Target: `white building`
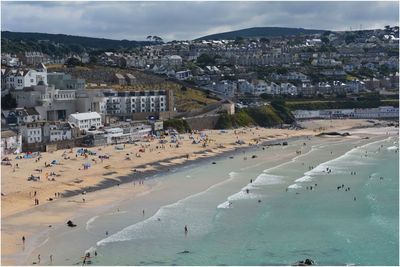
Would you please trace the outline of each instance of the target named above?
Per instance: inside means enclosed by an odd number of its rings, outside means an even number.
[[[237,89],[237,83],[232,81],[226,80],[222,80],[215,85],[214,89],[221,94],[226,97],[232,97],[234,96]]]
[[[263,80],[255,80],[257,81],[253,81],[254,91],[254,95],[260,95],[266,93],[268,93],[268,88],[269,88],[267,83]]]
[[[6,131],[1,131],[1,156],[2,156],[16,152],[18,153],[22,151],[22,136],[13,131],[9,130],[4,130]]]
[[[399,117],[399,109],[398,107],[386,106],[383,106],[379,107],[380,114],[379,115],[380,118],[394,118]]]
[[[101,115],[96,112],[88,112],[86,113],[77,113],[69,115],[68,120],[69,122],[73,124],[81,130],[85,130],[86,131],[90,129],[91,127],[95,127],[97,129],[102,126],[101,121]]]
[[[318,110],[295,110],[293,113],[295,119],[309,119],[320,118],[320,111]]]
[[[267,92],[268,94],[277,95],[281,94],[281,89],[280,85],[277,84],[273,82],[271,82],[270,86],[268,88]]]
[[[41,83],[43,84],[47,84],[47,69],[43,64],[39,64],[36,69],[28,69],[24,70],[20,69],[14,70],[7,70],[4,75],[5,75],[5,88],[8,89],[21,90],[25,87],[29,87],[37,85]]]
[[[192,77],[191,71],[189,70],[185,70],[187,71],[179,71],[175,73],[175,78],[179,80],[186,80]]]
[[[48,124],[47,124],[44,130],[44,136],[48,137],[48,141],[51,142],[66,140],[71,140],[73,136],[72,131],[72,127],[70,123],[66,122],[52,122]]]
[[[164,66],[174,67],[178,67],[182,65],[182,57],[181,57],[178,55],[167,55],[169,56],[164,56],[161,60],[161,64]]]
[[[286,95],[290,95],[294,96],[297,95],[297,87],[290,83],[282,83],[280,86],[280,93]]]
[[[127,114],[149,112],[162,112],[169,111],[168,106],[168,95],[166,90],[154,90],[150,91],[140,91],[118,92],[110,91],[112,92],[104,92],[104,97],[100,105],[100,112],[108,115],[119,114]]]
[[[33,122],[31,123],[27,123],[25,126],[21,127],[22,133],[22,141],[25,143],[31,144],[36,143],[41,143],[43,140],[43,133],[42,129],[44,124],[44,122]]]
[[[244,79],[239,79],[237,82],[238,86],[238,90],[243,94],[254,94],[254,89],[255,89],[253,84]]]

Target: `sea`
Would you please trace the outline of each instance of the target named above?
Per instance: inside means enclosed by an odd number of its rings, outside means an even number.
[[[376,265],[399,266],[399,136],[376,135],[362,138],[344,138],[326,137],[324,143],[316,137],[291,140],[287,146],[260,146],[172,170],[168,173],[151,178],[149,182],[160,185],[157,190],[165,190],[164,197],[171,201],[162,206],[157,206],[158,199],[151,194],[145,195],[148,206],[154,206],[151,211],[143,211],[142,218],[133,219],[133,207],[140,201],[136,199],[120,205],[117,216],[98,214],[86,223],[86,230],[96,237],[92,245],[87,247],[92,265],[155,265],[159,266],[224,265],[288,265],[310,258],[316,265]],[[197,181],[212,181],[203,185]],[[107,227],[113,230],[105,235]],[[56,262],[62,266],[67,262]]]

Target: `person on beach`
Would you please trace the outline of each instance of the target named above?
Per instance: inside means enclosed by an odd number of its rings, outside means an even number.
[[[356,201],[356,197],[355,196],[353,200]]]
[[[145,211],[144,208],[142,212],[143,216],[145,215]]]
[[[22,236],[22,241],[24,245],[25,243],[25,236]]]
[[[38,263],[40,263],[41,259],[40,254],[38,254]]]
[[[188,228],[186,224],[184,228],[185,234],[186,236],[188,232]]]
[[[54,256],[50,255],[50,260],[51,264],[53,261],[53,257]]]

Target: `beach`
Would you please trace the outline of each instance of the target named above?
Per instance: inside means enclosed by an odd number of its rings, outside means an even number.
[[[61,265],[70,265],[76,262],[60,259],[60,251],[69,250],[70,255],[83,254],[82,248],[89,249],[92,245],[109,236],[110,238],[120,230],[134,223],[139,223],[154,216],[162,206],[174,203],[215,186],[230,179],[234,182],[234,174],[230,177],[221,176],[190,181],[164,178],[197,164],[212,166],[212,160],[217,161],[218,157],[237,157],[238,153],[246,153],[246,149],[253,149],[265,141],[280,142],[298,137],[305,141],[311,135],[315,144],[355,141],[370,142],[360,137],[368,134],[361,130],[348,137],[323,137],[315,139],[315,135],[321,132],[344,131],[354,128],[373,126],[371,122],[364,120],[334,120],[330,121],[308,121],[303,124],[304,129],[298,130],[252,128],[220,131],[214,130],[207,130],[195,135],[183,134],[177,143],[171,143],[168,136],[166,144],[160,144],[158,139],[124,145],[89,148],[95,155],[78,155],[77,148],[49,153],[41,153],[41,159],[33,158],[15,160],[15,156],[11,157],[13,166],[2,166],[2,265],[31,264],[39,253],[50,248],[58,249],[52,253],[40,253],[43,257],[41,264],[49,265],[49,255],[54,256],[54,262]],[[255,163],[262,165],[267,161],[271,168],[278,165],[292,160],[298,153],[299,147],[290,147],[283,152],[277,148],[272,148],[275,153],[267,154],[251,160]],[[98,222],[99,214],[110,214],[110,217],[121,216],[117,223],[103,227],[96,225],[95,231],[90,227],[94,221]],[[386,129],[374,133],[368,131],[369,138],[379,138],[386,135]],[[74,235],[81,245],[69,247],[65,239],[71,241]],[[69,220],[73,221],[79,226],[73,230],[64,225]],[[228,195],[237,189],[237,185],[224,188]],[[29,175],[40,176],[40,181],[27,181]],[[205,148],[202,142],[192,143],[206,136],[207,140]],[[307,153],[311,150],[309,146],[302,148],[301,153]],[[243,164],[242,168],[247,168],[247,161],[242,160],[236,164]],[[99,159],[98,155],[107,155],[108,159]],[[252,155],[248,154],[242,157],[250,160]],[[245,151],[234,153],[238,148]],[[39,200],[39,205],[34,204],[35,199]],[[124,218],[129,215],[129,222]],[[52,165],[46,168],[45,163]],[[87,235],[91,230],[95,233]],[[27,240],[22,242],[22,236]],[[219,163],[214,166],[219,168]]]

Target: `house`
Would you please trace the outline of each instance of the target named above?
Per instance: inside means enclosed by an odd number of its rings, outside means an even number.
[[[100,114],[96,112],[88,112],[84,113],[76,113],[69,115],[68,120],[70,123],[77,127],[82,131],[87,131],[92,128],[97,129],[101,127],[102,127]]]
[[[128,85],[133,85],[137,83],[137,80],[135,76],[129,73],[127,73],[126,76],[126,80]]]
[[[2,54],[1,57],[1,63],[9,67],[17,67],[21,65],[19,58],[14,55],[6,54]]]
[[[182,57],[181,57],[178,55],[166,55],[168,56],[164,56],[161,60],[161,64],[164,66],[171,67],[178,67],[182,65]]]
[[[21,127],[22,137],[22,142],[27,144],[42,143],[43,139],[43,127],[46,123],[42,121],[43,122],[34,122],[28,123]]]
[[[36,65],[42,63],[47,63],[48,58],[47,55],[43,54],[42,52],[38,52],[34,51],[35,52],[26,52],[22,53],[19,57],[24,64],[27,65]]]
[[[380,80],[375,78],[371,78],[373,79],[366,79],[363,81],[365,84],[366,89],[369,90],[375,90],[379,88],[380,88]]]
[[[5,88],[15,90],[21,90],[26,87],[34,86],[40,84],[47,84],[47,68],[42,64],[38,64],[37,69],[7,69],[4,74],[5,80]]]
[[[2,131],[1,132],[1,156],[4,156],[8,154],[16,153],[20,153],[22,150],[22,136],[16,132],[11,130],[4,130]]]
[[[356,94],[360,92],[365,90],[365,83],[356,79],[357,80],[354,80],[347,82],[347,88],[346,86],[347,92],[348,93],[356,93]]]
[[[179,80],[186,80],[192,77],[191,71],[190,70],[186,70],[184,71],[179,71],[175,73],[175,78]]]
[[[254,87],[253,94],[255,95],[259,95],[263,94],[268,93],[268,87],[269,89],[267,82],[263,80],[254,80],[253,79],[252,84]]]
[[[43,126],[43,133],[44,141],[47,142],[53,142],[65,140],[70,140],[77,136],[79,132],[79,129],[75,127],[68,122],[67,122],[53,121],[55,122],[50,122]],[[73,129],[76,128],[75,130]]]
[[[293,96],[297,95],[297,87],[290,83],[283,83],[280,85],[281,91],[280,89],[280,94],[288,95],[292,95]]]
[[[254,94],[254,91],[255,89],[253,84],[244,79],[238,79],[237,83],[238,85],[238,89],[240,93],[245,94]]]
[[[273,82],[271,82],[269,87],[268,88],[267,92],[268,94],[277,95],[281,94],[281,89],[280,85],[277,84]]]
[[[119,85],[123,85],[121,86],[127,85],[127,82],[125,78],[122,74],[116,73],[114,76],[114,82],[118,84]]]
[[[38,121],[41,119],[40,115],[37,110],[33,107],[29,108],[16,108],[12,110],[3,110],[2,113],[8,125],[9,124],[22,125],[28,123]]]
[[[234,96],[237,89],[237,83],[232,81],[227,80],[223,80],[219,82],[214,86],[214,90],[226,97],[232,97]]]

